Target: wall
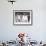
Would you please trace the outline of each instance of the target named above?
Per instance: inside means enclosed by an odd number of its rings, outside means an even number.
[[[15,40],[15,39],[17,36],[18,32],[27,32],[31,34],[31,38],[34,40],[41,41],[39,40],[44,40],[42,41],[46,40],[46,0],[17,0],[16,3],[15,2],[13,6],[10,2],[9,2],[6,0],[0,0],[0,40],[12,40],[10,39],[14,40]],[[29,10],[33,10],[33,18],[32,22],[33,20],[33,25],[31,26],[17,26],[13,25],[13,9],[16,10],[20,10],[20,9],[24,10],[22,9],[27,10],[25,9]]]

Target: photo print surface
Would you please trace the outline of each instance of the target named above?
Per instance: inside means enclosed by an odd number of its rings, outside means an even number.
[[[25,11],[23,10],[15,10],[14,13],[14,24],[31,24],[31,15],[32,17],[31,12],[32,11],[28,10],[30,11],[26,10]]]

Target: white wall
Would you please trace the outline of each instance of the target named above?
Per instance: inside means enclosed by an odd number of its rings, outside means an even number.
[[[39,40],[44,40],[42,41],[46,40],[46,0],[17,0],[15,4],[14,2],[14,5],[13,5],[6,0],[0,0],[0,40],[12,40],[10,39],[14,40],[17,36],[17,33],[20,32],[29,32],[31,34],[31,38],[34,40],[41,41]],[[19,10],[27,10],[25,9],[29,10],[33,10],[33,25],[31,26],[14,26],[13,23],[13,9],[16,10],[14,9]]]

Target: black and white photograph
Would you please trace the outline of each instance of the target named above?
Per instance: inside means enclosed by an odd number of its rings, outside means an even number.
[[[32,17],[31,19],[32,14],[32,10],[14,10],[14,14],[13,12],[14,16],[13,18],[14,24],[31,24],[31,21]]]

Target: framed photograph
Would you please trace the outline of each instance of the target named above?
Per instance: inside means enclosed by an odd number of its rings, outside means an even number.
[[[19,25],[24,24],[31,24],[32,26],[32,10],[13,10],[13,24],[21,24]]]

